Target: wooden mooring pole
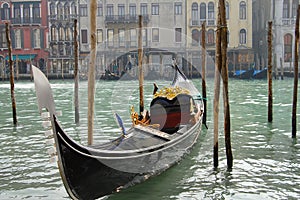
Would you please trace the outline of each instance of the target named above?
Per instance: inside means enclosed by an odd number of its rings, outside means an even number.
[[[230,110],[229,101],[228,80],[228,75],[227,54],[227,31],[228,33],[227,26],[226,17],[225,2],[224,0],[220,0],[220,12],[221,24],[220,28],[221,38],[221,61],[222,69],[221,73],[223,82],[223,86],[224,116],[224,123],[225,145],[226,149],[227,165],[228,169],[232,169],[233,163],[233,159],[231,145],[230,123]]]
[[[206,124],[207,114],[207,102],[206,85],[206,26],[204,21],[202,24],[202,39],[201,37],[202,48],[201,53],[202,51],[201,58],[202,64],[201,62],[202,68],[202,96],[204,100],[204,108],[203,123],[207,129],[207,122]]]
[[[298,56],[299,50],[299,22],[300,6],[298,6],[297,13],[297,15],[295,27],[295,35],[294,54],[294,81],[293,98],[292,117],[292,138],[296,138],[297,126],[297,104],[298,78],[298,62],[299,54]]]
[[[139,104],[140,109],[140,113],[141,115],[144,110],[144,96],[143,85],[144,81],[143,66],[142,67],[143,61],[143,55],[142,38],[142,22],[143,18],[142,15],[139,15],[139,21],[138,38],[138,60],[139,78],[139,95],[140,99]]]
[[[93,141],[94,118],[94,107],[95,87],[95,70],[96,50],[96,21],[97,0],[91,0],[90,3],[90,38],[91,42],[90,61],[89,65],[88,82],[88,145],[92,145]]]
[[[12,109],[13,119],[13,123],[16,127],[17,123],[16,104],[16,102],[14,92],[14,70],[12,58],[12,46],[11,42],[10,33],[9,25],[10,24],[6,23],[6,36],[8,48],[9,55],[8,62],[9,60],[10,76],[10,81],[11,95]]]
[[[75,81],[74,90],[74,100],[75,118],[75,123],[78,124],[79,122],[79,97],[78,90],[79,84],[78,67],[78,36],[77,23],[77,19],[75,19],[74,22],[74,52],[75,56],[74,69],[74,83]]]
[[[219,115],[219,107],[220,87],[220,82],[221,64],[221,43],[220,45],[221,35],[219,27],[216,32],[216,46],[215,65],[215,74],[214,79],[215,77],[214,84],[214,105],[213,103],[214,111],[214,140],[213,155],[214,167],[217,168],[218,166],[218,143]],[[218,28],[220,24],[220,14],[218,11]]]
[[[269,21],[268,24],[268,122],[272,122],[273,120],[273,102],[272,85],[272,21]]]

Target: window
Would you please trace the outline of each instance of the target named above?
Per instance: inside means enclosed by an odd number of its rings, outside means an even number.
[[[215,18],[214,14],[215,16],[214,11],[214,3],[213,2],[209,2],[208,5],[208,19],[213,19]]]
[[[215,43],[214,30],[210,29],[209,31],[208,29],[207,36],[207,44],[211,45]]]
[[[239,15],[240,19],[246,19],[246,3],[244,1],[240,2],[240,4]]]
[[[114,13],[113,8],[113,4],[108,4],[107,7],[107,16],[109,17],[113,17]]]
[[[296,18],[297,14],[298,4],[299,6],[299,0],[293,0],[292,7],[292,14],[291,18]]]
[[[123,29],[119,29],[119,45],[120,47],[124,47],[125,45],[125,30]]]
[[[97,8],[97,16],[103,16],[103,7],[101,3],[98,3]]]
[[[6,3],[4,3],[2,8],[1,11],[1,19],[4,20],[9,20],[10,18],[10,9],[8,4]]]
[[[142,32],[142,36],[143,40],[142,38],[143,42],[142,40],[143,46],[147,46],[147,40],[148,38],[147,29],[143,29]]]
[[[198,30],[197,29],[193,29],[192,32],[192,44],[193,46],[197,46],[199,44],[200,38],[200,34]]]
[[[7,48],[6,33],[6,32],[5,28],[0,28],[0,48]]]
[[[40,14],[40,4],[36,3],[34,4],[33,5],[33,18],[35,19],[39,19],[41,17]]]
[[[289,18],[289,0],[284,0],[283,5],[283,18]]]
[[[20,5],[18,4],[14,6],[14,14],[15,22],[20,23],[21,23],[21,16]]]
[[[240,44],[246,44],[246,30],[245,29],[241,29],[240,32],[239,40]]]
[[[59,19],[63,19],[63,8],[62,3],[58,3],[57,6],[57,16]]]
[[[140,11],[141,15],[144,15],[142,16],[148,15],[147,6],[147,4],[143,3],[141,5]]]
[[[205,20],[206,18],[206,4],[205,3],[201,3],[200,6],[200,18],[201,20]]]
[[[41,47],[40,42],[41,42],[40,39],[41,38],[40,35],[41,37],[40,33],[40,29],[34,29],[33,32],[33,39],[32,37],[33,41],[33,48],[40,48]]]
[[[56,14],[55,11],[55,3],[51,3],[50,6],[50,15],[55,15]]]
[[[51,29],[51,40],[53,41],[57,41],[57,31],[55,26],[52,26]]]
[[[130,29],[130,46],[132,47],[136,47],[137,46],[136,42],[137,44],[137,36],[136,29]]]
[[[113,29],[108,29],[107,31],[108,45],[109,47],[113,47],[114,43],[114,33]]]
[[[152,15],[159,15],[159,4],[155,3],[153,3],[152,6],[152,13],[151,11]]]
[[[81,40],[82,44],[87,44],[88,42],[88,34],[87,30],[81,30]]]
[[[30,23],[30,9],[29,4],[24,4],[23,7],[23,19],[24,23]]]
[[[175,14],[176,15],[182,15],[182,3],[180,2],[175,2],[174,9],[175,7],[175,12],[174,10]]]
[[[284,37],[284,62],[292,62],[292,44],[293,36],[290,34],[286,34]]]
[[[125,5],[123,4],[119,4],[118,7],[118,13],[119,17],[125,17]]]
[[[22,45],[22,39],[21,41],[22,36],[21,35],[22,33],[20,29],[16,29],[14,32],[15,46],[15,48],[22,48],[21,43]]]
[[[130,4],[129,7],[129,13],[130,17],[131,17],[135,18],[136,16],[136,4]]]
[[[181,36],[182,38],[182,36],[181,32],[182,34],[182,29],[180,28],[175,28],[175,42],[181,42],[182,40]]]
[[[79,9],[80,15],[81,16],[88,16],[87,5],[81,4],[79,7],[80,11]]]
[[[70,14],[70,7],[68,2],[66,2],[64,6],[64,13],[66,19]]]
[[[61,27],[59,29],[59,41],[64,41],[65,40],[65,36],[64,29],[65,28]]]
[[[66,33],[65,36],[65,40],[68,41],[72,40],[72,36],[71,31],[72,33],[71,27],[66,27],[65,29]]]
[[[77,15],[77,10],[76,5],[77,4],[73,3],[71,5],[71,14],[73,15]]]
[[[159,42],[159,29],[157,28],[153,28],[152,31],[152,42]]]
[[[192,18],[193,22],[194,20],[198,20],[198,4],[197,3],[193,3],[192,6]]]
[[[97,43],[102,43],[103,41],[103,30],[101,29],[97,29]]]
[[[229,4],[227,1],[225,6],[226,12],[226,19],[229,19],[230,9],[229,8]]]

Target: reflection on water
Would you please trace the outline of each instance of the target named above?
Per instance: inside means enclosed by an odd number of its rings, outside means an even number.
[[[274,90],[273,111],[273,124],[267,123],[267,81],[256,81],[230,80],[231,131],[234,162],[234,169],[230,172],[226,170],[226,160],[224,148],[224,137],[222,127],[220,128],[219,155],[220,161],[218,170],[214,170],[212,157],[213,135],[212,109],[213,95],[213,80],[208,80],[208,130],[204,129],[193,151],[179,164],[159,176],[109,197],[109,199],[248,199],[300,199],[300,145],[298,141],[291,139],[291,118],[293,83],[292,78],[281,81],[273,81]],[[15,129],[12,125],[12,119],[10,97],[10,87],[8,82],[1,82],[0,87],[0,125],[1,129],[0,140],[0,199],[64,199],[68,197],[55,164],[49,163],[49,158],[46,152],[48,147],[45,142],[44,130],[37,109],[33,82],[17,82],[15,88],[18,120],[19,124]],[[138,110],[138,90],[136,81],[126,82],[98,82],[95,105],[96,111],[95,126],[96,132],[94,138],[97,142],[106,141],[113,137],[117,137],[120,132],[113,118],[113,112],[119,113],[128,128],[130,125],[129,112],[131,104]],[[56,102],[57,110],[61,110],[63,114],[60,118],[61,123],[74,139],[84,144],[87,140],[86,131],[87,99],[87,82],[80,82],[80,106],[81,122],[79,126],[74,126],[73,101],[73,81],[51,81]],[[151,101],[152,82],[145,82],[145,106]],[[195,83],[200,89],[200,80]],[[167,82],[157,83],[161,85]]]

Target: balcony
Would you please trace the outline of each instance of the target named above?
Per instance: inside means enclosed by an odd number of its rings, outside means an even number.
[[[127,14],[129,15],[106,15],[105,18],[105,23],[138,23],[138,16],[136,15],[131,15]],[[147,15],[143,15],[143,23],[148,23],[149,21],[149,16]]]
[[[214,19],[195,19],[197,20],[191,19],[190,22],[190,27],[197,27],[202,26],[203,22],[206,22],[206,26],[209,27],[217,25],[215,23],[216,20]]]
[[[29,17],[23,18],[17,17],[19,18],[12,18],[11,20],[12,24],[17,24],[24,25],[29,24],[27,25],[32,24],[41,24],[41,18],[35,18]]]
[[[296,19],[294,18],[283,18],[282,21],[282,25],[284,26],[288,26],[295,25],[295,23]]]

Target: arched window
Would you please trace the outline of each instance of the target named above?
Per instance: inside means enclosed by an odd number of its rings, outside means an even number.
[[[200,38],[200,34],[198,30],[197,29],[193,29],[192,32],[192,45],[197,46],[199,44]]]
[[[57,15],[58,19],[63,19],[63,8],[64,8],[62,4],[63,3],[58,3],[57,6]]]
[[[50,6],[50,15],[55,15],[56,14],[55,9],[55,3],[51,3]]]
[[[69,15],[70,17],[70,7],[68,2],[66,2],[64,6],[64,14],[65,20]]]
[[[198,4],[197,3],[193,3],[192,6],[192,18],[193,22],[194,20],[198,20]]]
[[[290,8],[289,0],[284,0],[283,5],[283,18],[289,18],[289,14],[290,16],[289,12]]]
[[[214,11],[214,3],[213,2],[209,2],[208,5],[208,19],[213,19],[215,18],[214,14],[215,16]]]
[[[214,31],[215,30],[212,29],[208,30],[207,35],[207,44],[211,45],[215,43]]]
[[[63,27],[61,26],[59,29],[59,39],[60,41],[64,41],[65,39],[65,31]]]
[[[201,3],[200,6],[200,18],[201,20],[205,20],[206,18],[206,4],[205,3]]]
[[[240,19],[246,19],[246,13],[247,15],[246,8],[246,4],[243,0],[241,3],[240,1],[239,15]]]
[[[77,10],[76,5],[77,4],[73,3],[71,5],[71,14],[73,15],[77,15]]]
[[[246,36],[246,30],[245,29],[241,29],[240,32],[239,36],[239,40],[240,44],[246,44],[247,39]]]
[[[297,9],[299,4],[299,0],[293,0],[292,7],[292,14],[291,18],[296,18],[297,14]]]
[[[226,6],[225,4],[226,8],[225,7],[226,10],[226,19],[230,19],[229,18],[230,11],[229,2],[226,2]]]
[[[57,28],[54,26],[52,26],[51,29],[51,40],[53,41],[57,41]]]
[[[284,37],[284,62],[291,62],[292,60],[292,44],[293,36],[290,34],[286,34]]]
[[[9,20],[10,18],[10,9],[8,4],[6,3],[4,3],[2,8],[1,11],[1,19],[4,20]]]

